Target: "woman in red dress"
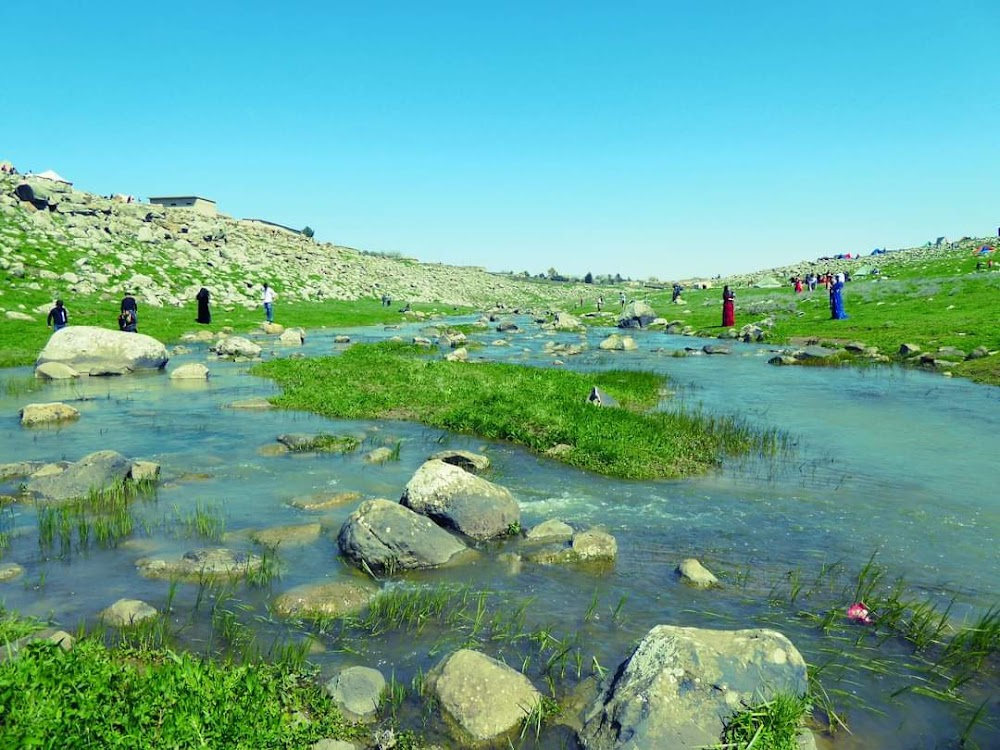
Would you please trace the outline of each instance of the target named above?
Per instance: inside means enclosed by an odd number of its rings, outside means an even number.
[[[734,309],[735,295],[733,291],[732,292],[727,284],[724,288],[722,297],[723,301],[723,318],[722,323],[723,327],[735,327],[735,313]]]

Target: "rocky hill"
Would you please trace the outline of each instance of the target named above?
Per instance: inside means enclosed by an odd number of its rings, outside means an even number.
[[[0,180],[0,271],[5,272],[13,291],[20,286],[49,296],[96,295],[118,298],[127,288],[149,306],[188,304],[202,285],[210,288],[216,303],[252,306],[259,304],[261,286],[265,281],[278,291],[283,301],[376,298],[387,293],[396,303],[431,301],[457,305],[512,304],[555,304],[593,294],[593,288],[578,284],[541,283],[524,278],[487,272],[482,268],[449,266],[366,252],[315,241],[300,234],[265,223],[197,213],[193,209],[173,208],[109,199],[73,189],[70,185],[41,178],[1,175]]]

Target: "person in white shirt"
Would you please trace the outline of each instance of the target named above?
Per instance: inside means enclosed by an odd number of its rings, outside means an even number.
[[[262,300],[267,322],[269,323],[273,322],[273,304],[277,297],[276,293],[270,288],[268,284],[264,282]]]

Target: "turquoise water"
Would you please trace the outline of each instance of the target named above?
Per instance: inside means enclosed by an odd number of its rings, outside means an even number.
[[[912,693],[921,675],[909,644],[892,639],[877,647],[839,617],[827,633],[811,617],[848,605],[844,589],[874,554],[891,579],[901,577],[914,595],[952,608],[950,617],[957,625],[997,604],[1000,579],[1000,521],[994,436],[1000,433],[1000,391],[937,375],[893,368],[855,369],[769,367],[767,347],[732,343],[730,356],[673,357],[671,351],[708,341],[638,331],[639,352],[600,352],[596,345],[608,331],[552,335],[526,323],[527,332],[509,336],[510,347],[491,346],[502,335],[490,330],[473,336],[486,344],[470,357],[556,366],[543,348],[547,342],[588,343],[589,349],[557,366],[584,371],[610,367],[650,369],[670,376],[675,396],[661,404],[742,416],[752,423],[784,430],[796,447],[780,459],[732,463],[709,476],[670,482],[624,482],[582,473],[515,448],[399,422],[341,422],[293,412],[224,409],[230,401],[275,394],[274,384],[247,374],[248,365],[215,361],[203,346],[171,360],[169,368],[191,361],[206,362],[213,373],[208,383],[180,384],[158,375],[46,384],[34,393],[15,393],[31,369],[0,372],[0,461],[74,459],[105,447],[161,463],[164,479],[155,499],[136,508],[144,523],[118,549],[41,550],[33,507],[15,504],[3,519],[13,536],[3,559],[24,565],[25,575],[0,587],[5,606],[64,624],[93,623],[98,611],[122,596],[141,598],[162,609],[171,595],[169,583],[140,578],[133,562],[153,552],[179,552],[213,543],[185,535],[183,520],[200,507],[224,518],[228,546],[250,548],[243,531],[319,519],[326,530],[317,543],[281,552],[281,576],[270,588],[229,590],[243,621],[269,639],[299,633],[268,616],[270,597],[299,584],[356,576],[337,559],[335,534],[355,504],[316,515],[287,505],[295,497],[325,491],[358,491],[364,496],[397,499],[410,476],[429,455],[445,446],[485,452],[493,462],[492,480],[509,488],[520,501],[525,526],[558,517],[578,527],[604,525],[620,543],[617,565],[601,571],[509,564],[489,550],[469,566],[412,575],[408,585],[467,584],[512,598],[530,598],[528,626],[560,628],[585,658],[613,669],[651,626],[664,623],[730,628],[768,626],[784,631],[822,675],[823,686],[837,694],[853,733],[838,732],[831,746],[850,748],[949,748],[982,700],[996,701],[996,675],[965,686],[966,707]],[[345,648],[336,636],[319,634],[314,659],[326,673],[348,663],[372,664],[406,682],[436,661],[427,643],[409,636],[371,639],[360,654]],[[267,456],[261,451],[281,433],[323,431],[357,435],[364,447],[347,456]],[[304,349],[265,349],[267,358],[303,351],[308,357],[338,351],[332,336],[346,332],[356,342],[425,333],[422,325],[394,329],[332,329],[310,332]],[[186,584],[173,592],[171,619],[194,648],[215,644],[204,614],[193,614],[198,587]],[[60,428],[25,430],[17,422],[17,410],[28,402],[59,400],[80,409],[81,420]],[[725,582],[719,590],[696,591],[679,584],[672,573],[680,559],[696,556]],[[361,459],[369,448],[402,440],[399,460],[371,466]],[[994,710],[993,726],[980,725],[973,737],[984,747],[1000,745]],[[565,735],[555,728],[541,737],[538,747],[561,747]],[[832,565],[838,576],[820,576]]]

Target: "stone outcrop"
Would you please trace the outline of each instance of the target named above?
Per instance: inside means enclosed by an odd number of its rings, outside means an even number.
[[[340,551],[348,560],[360,567],[379,572],[437,567],[446,564],[467,548],[460,540],[425,517],[397,503],[382,499],[367,500],[351,514],[340,530],[337,540]]]
[[[488,540],[506,535],[511,527],[520,524],[520,508],[509,490],[444,461],[430,460],[421,466],[406,485],[400,503],[411,510],[429,517],[439,524],[477,540]]]
[[[429,457],[429,460],[439,460],[458,467],[468,472],[476,474],[482,474],[490,467],[490,461],[487,456],[463,450],[444,450],[435,453]]]
[[[767,629],[724,631],[661,625],[652,629],[615,673],[615,677],[590,708],[580,737],[586,750],[644,750],[651,747],[684,750],[714,746],[720,739],[726,719],[746,705],[758,703],[779,691],[803,696],[807,689],[806,664],[798,651],[783,634]]]
[[[151,337],[140,333],[131,333],[90,326],[68,326],[53,334],[37,359],[36,367],[53,361],[70,366],[77,372],[94,376],[107,375],[123,375],[142,370],[158,370],[164,368],[169,359],[166,348],[162,343]]]
[[[599,349],[607,351],[626,351],[637,350],[638,346],[634,339],[630,336],[615,333],[610,335],[599,343]]]
[[[484,742],[500,736],[517,728],[539,704],[542,696],[526,677],[509,666],[474,650],[462,649],[447,656],[428,676],[428,686],[446,716],[455,726],[459,740],[470,739],[474,742]]]

